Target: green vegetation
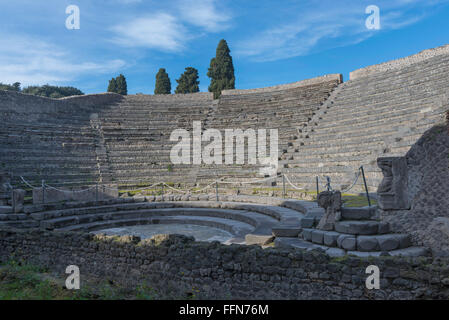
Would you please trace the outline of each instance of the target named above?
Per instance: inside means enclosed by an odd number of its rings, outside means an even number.
[[[211,82],[209,88],[209,92],[214,92],[214,98],[217,99],[221,95],[221,91],[225,89],[235,89],[235,79],[233,63],[232,58],[230,54],[230,50],[227,44],[226,40],[222,39],[219,43],[216,50],[216,57],[212,58],[210,64],[207,75],[211,78]]]
[[[17,82],[13,84],[12,85],[0,83],[0,90],[4,90],[11,91],[20,92],[21,90],[20,86],[22,85],[18,82]]]
[[[65,288],[65,275],[56,275],[51,273],[45,269],[19,261],[11,260],[8,262],[0,265],[0,300],[113,300],[121,299],[132,300],[143,300],[166,299],[167,297],[159,293],[147,283],[142,284],[135,289],[129,289],[122,287],[110,280],[101,280],[90,278],[86,276],[82,278],[81,286],[80,290],[69,290]],[[183,297],[179,292],[170,293],[170,298],[187,299],[195,298],[196,289],[191,292],[186,292]]]
[[[116,93],[123,95],[127,95],[127,84],[126,79],[123,74],[121,74],[115,78],[112,78],[109,82],[107,90],[107,92],[111,92]]]
[[[186,69],[185,67],[185,72],[176,81],[178,84],[175,93],[180,94],[192,93],[199,92],[198,70],[192,67],[187,67]]]
[[[21,89],[21,83],[17,82],[11,85],[0,83],[0,90],[4,90],[25,93],[23,94],[28,94],[52,98],[60,98],[70,96],[79,95],[83,95],[84,93],[78,89],[73,87],[67,87],[51,86],[47,84],[42,86],[31,86]]]
[[[343,206],[348,207],[361,207],[368,206],[368,202],[366,196],[364,195],[360,195],[342,194],[342,198]],[[370,198],[371,204],[372,206],[377,205],[377,201],[374,199]]]
[[[156,82],[155,87],[154,94],[170,94],[171,92],[171,83],[169,77],[164,68],[160,68],[157,74],[156,75]]]

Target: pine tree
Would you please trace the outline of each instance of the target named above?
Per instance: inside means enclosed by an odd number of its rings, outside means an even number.
[[[171,92],[171,85],[169,77],[164,68],[160,68],[157,74],[156,75],[156,82],[155,87],[154,94],[170,94]]]
[[[120,74],[116,79],[116,83],[117,89],[116,93],[123,95],[127,95],[127,84],[126,79],[123,74]]]
[[[117,85],[116,78],[111,78],[113,79],[109,80],[109,84],[107,90],[107,92],[117,93]]]
[[[175,93],[179,94],[180,92],[181,94],[199,92],[198,70],[192,67],[187,67],[186,69],[185,67],[185,72],[176,81],[178,84]]]
[[[222,39],[219,43],[216,50],[216,57],[212,58],[210,64],[207,75],[211,78],[211,82],[209,88],[209,92],[213,92],[215,100],[221,95],[221,91],[225,89],[235,89],[235,79],[233,63],[232,58],[230,54],[230,50],[227,44],[226,40]]]

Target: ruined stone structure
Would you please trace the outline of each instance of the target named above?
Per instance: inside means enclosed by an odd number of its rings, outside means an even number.
[[[390,164],[398,163],[401,168],[398,172],[392,169],[392,174],[388,171],[380,187],[380,201],[382,221],[389,222],[395,232],[409,232],[412,236],[414,243],[430,247],[437,255],[447,255],[449,251],[449,199],[448,195],[449,163],[449,133],[446,125],[437,125],[427,131],[409,151],[404,157],[389,159]],[[404,188],[398,192],[384,192],[384,185],[395,186],[396,183]]]
[[[230,291],[234,297],[309,298],[317,297],[336,298],[399,298],[444,297],[444,287],[449,285],[448,274],[440,260],[426,256],[449,255],[448,177],[449,129],[441,123],[448,108],[449,68],[449,45],[402,59],[354,71],[346,83],[338,73],[285,85],[249,90],[226,90],[217,101],[211,93],[172,95],[131,95],[103,94],[51,99],[0,91],[0,253],[0,261],[6,261],[16,250],[24,259],[60,270],[68,264],[78,264],[94,275],[106,275],[134,285],[153,272],[152,282],[164,285],[169,277],[181,290],[195,281],[209,297],[223,297],[219,287]],[[178,187],[205,185],[221,177],[240,182],[260,176],[260,164],[210,165],[171,164],[169,156],[174,143],[169,136],[176,129],[192,130],[192,121],[201,121],[202,129],[279,129],[279,164],[277,180],[264,185],[280,189],[285,173],[295,185],[314,190],[315,176],[330,176],[332,189],[319,195],[317,202],[221,192],[153,195],[143,194],[132,197],[118,197],[118,189],[127,190],[163,181]],[[161,237],[148,241],[132,238],[122,246],[101,236],[95,238],[88,232],[114,227],[159,223],[193,224],[224,229],[233,235],[232,243],[278,247],[264,251],[258,247],[196,243],[184,237],[166,237],[160,247],[152,245]],[[342,206],[340,191],[353,183],[356,172],[363,164],[370,193],[377,190],[379,207],[349,208]],[[368,293],[360,280],[367,260],[347,256],[370,257],[384,269],[382,293]],[[31,190],[21,177],[33,185],[33,204],[25,203],[25,190]],[[364,186],[359,178],[352,192],[359,192]]]

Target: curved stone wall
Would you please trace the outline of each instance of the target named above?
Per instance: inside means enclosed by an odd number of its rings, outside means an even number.
[[[449,45],[445,45],[436,48],[428,49],[422,51],[417,54],[383,63],[366,67],[364,68],[358,69],[350,73],[350,80],[353,80],[380,72],[387,72],[399,69],[410,65],[418,62],[422,62],[427,59],[435,57],[439,55],[444,55],[449,53]]]
[[[192,238],[176,235],[160,235],[144,240],[134,237],[106,237],[74,232],[22,231],[0,230],[0,261],[5,262],[12,258],[41,266],[65,276],[66,266],[78,265],[81,276],[98,277],[133,289],[144,284],[173,299],[196,288],[196,296],[200,299],[400,299],[448,299],[449,270],[447,260],[428,258],[381,257],[366,259],[354,257],[332,258],[318,250],[309,251],[294,249],[263,249],[257,246],[223,245],[219,243],[194,242]],[[367,276],[366,271],[367,265],[377,265],[380,270],[380,290],[367,290],[365,282]]]

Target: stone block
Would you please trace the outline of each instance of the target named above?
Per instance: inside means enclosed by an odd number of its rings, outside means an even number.
[[[319,244],[323,244],[323,232],[319,230],[315,230],[313,231],[312,232],[312,239],[311,239],[313,243]]]
[[[337,244],[339,248],[350,251],[355,250],[356,250],[356,239],[354,236],[348,235],[340,235],[337,239]]]
[[[25,190],[19,189],[14,189],[12,195],[12,206],[15,213],[18,213],[23,211],[24,205],[24,199],[26,192]]]
[[[278,227],[274,227],[272,228],[272,232],[273,236],[278,237],[297,237],[299,234],[301,230],[301,228],[293,226],[280,226]]]
[[[303,229],[302,233],[303,239],[308,241],[312,241],[312,231],[315,231],[312,229]]]
[[[392,235],[388,234],[390,235],[380,235],[375,237],[378,239],[379,245],[381,251],[389,251],[399,249],[400,244],[400,240],[398,236],[393,234]]]
[[[342,233],[358,235],[373,235],[378,233],[379,223],[374,221],[340,221],[335,224],[335,230]]]
[[[377,190],[379,207],[384,210],[409,210],[411,206],[408,191],[408,169],[406,157],[382,157],[377,159],[378,166],[382,171],[384,177]]]
[[[327,231],[323,233],[323,244],[327,246],[334,247],[338,246],[337,245],[337,240],[340,235],[338,232]]]
[[[357,239],[357,250],[360,251],[375,251],[379,250],[379,244],[377,238],[374,236],[358,236]]]

